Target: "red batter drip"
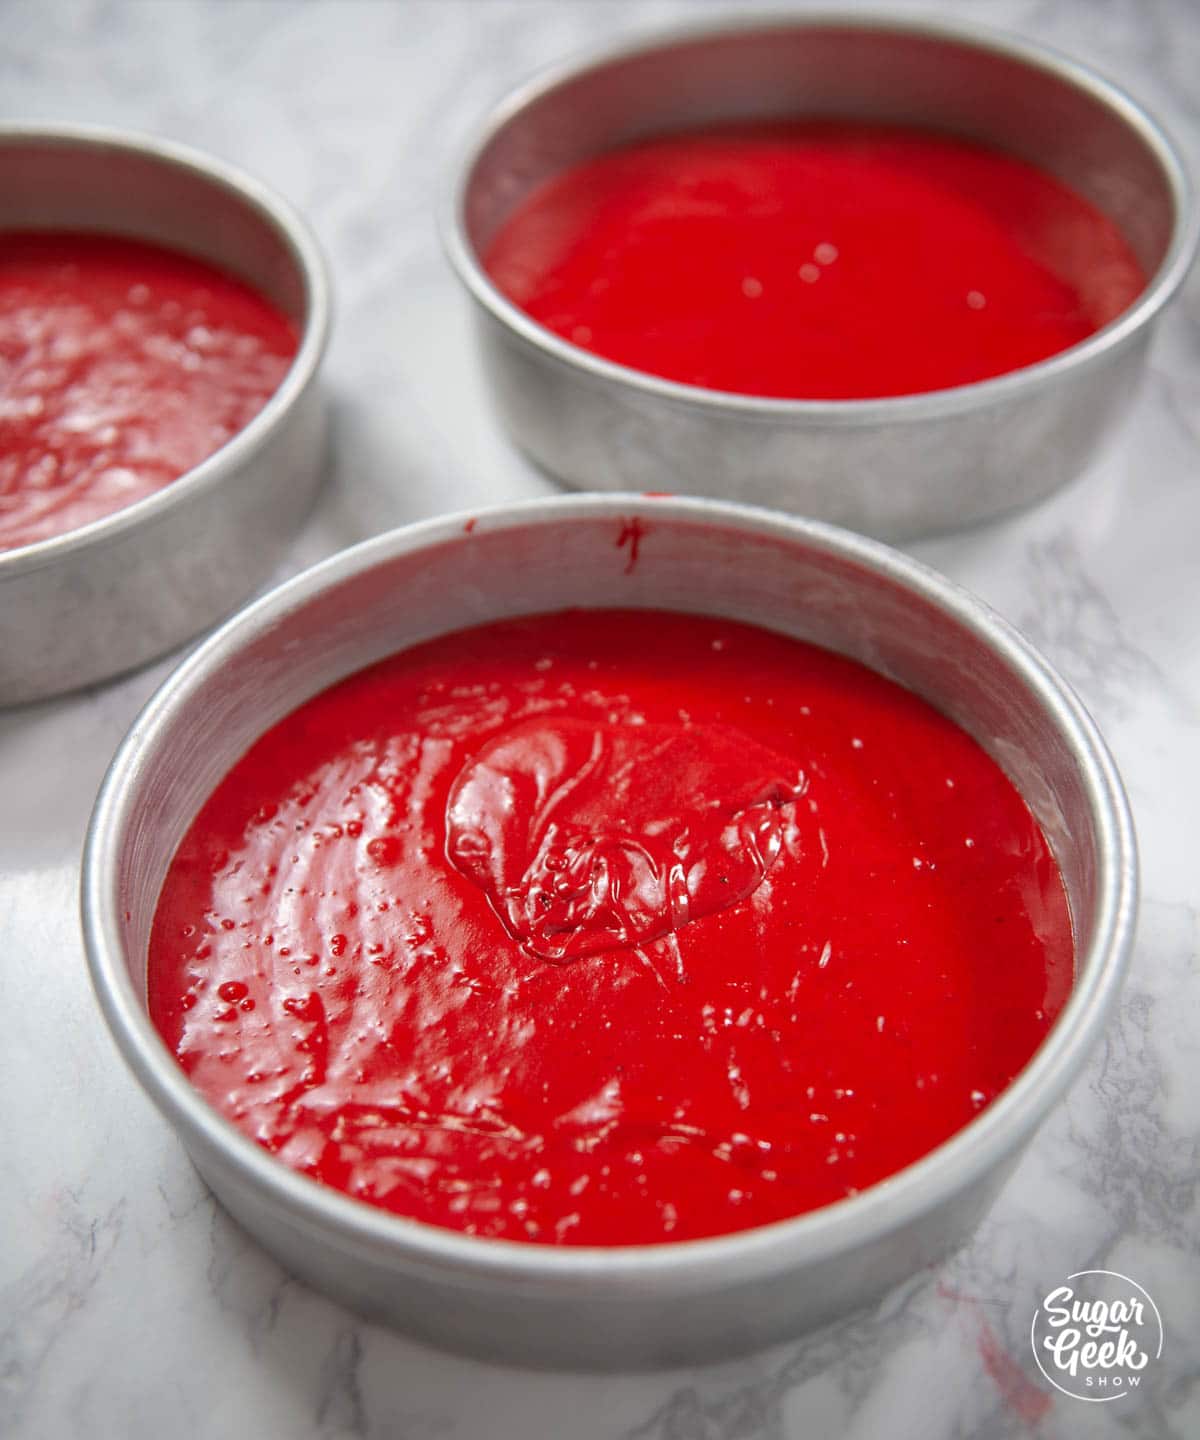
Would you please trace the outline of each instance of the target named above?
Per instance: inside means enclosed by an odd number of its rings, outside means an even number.
[[[1022,161],[974,143],[912,129],[852,123],[798,122],[714,127],[640,142],[580,164],[535,190],[502,226],[484,256],[486,269],[499,288],[536,320],[574,344],[638,370],[711,389],[782,398],[851,399],[931,391],[985,379],[1034,363],[1078,343],[1120,314],[1145,287],[1146,276],[1119,230],[1100,211],[1058,181]]]
[[[298,348],[294,326],[265,299],[229,275],[182,254],[124,238],[73,233],[0,233],[0,550],[33,543],[79,527],[151,494],[204,460],[249,423],[279,386]]]
[[[307,703],[261,739],[218,787],[179,848],[162,891],[148,959],[151,1016],[194,1083],[222,1113],[296,1169],[386,1209],[478,1235],[573,1244],[642,1243],[723,1233],[793,1215],[853,1193],[915,1160],[967,1123],[1026,1063],[1063,1004],[1072,980],[1072,934],[1061,880],[1040,831],[1009,782],[971,739],[921,701],[855,663],[753,627],[668,613],[607,611],[538,616],[449,635],[369,668]]]

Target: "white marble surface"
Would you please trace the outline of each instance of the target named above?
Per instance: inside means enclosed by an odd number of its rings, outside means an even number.
[[[982,594],[1025,629],[1076,685],[1104,728],[1127,780],[1143,843],[1144,899],[1136,957],[1120,1011],[1086,1073],[1045,1126],[971,1246],[865,1315],[773,1352],[713,1369],[634,1377],[528,1375],[433,1353],[367,1324],[289,1279],[223,1216],[119,1060],[92,1003],[76,917],[77,860],[86,819],[106,761],[169,661],[115,685],[0,717],[0,1433],[24,1437],[395,1437],[399,1440],[779,1440],[1133,1436],[1200,1436],[1200,1251],[1196,1188],[1200,1144],[1200,886],[1196,864],[1200,772],[1200,273],[1164,322],[1133,420],[1089,476],[1034,514],[920,549],[921,554]],[[491,417],[470,355],[465,309],[439,250],[430,208],[459,140],[490,101],[532,69],[602,35],[719,7],[664,0],[273,4],[256,0],[63,3],[0,3],[0,116],[111,122],[189,141],[256,172],[308,212],[333,261],[341,310],[326,375],[338,415],[337,462],[319,511],[294,549],[288,571],[375,530],[452,506],[545,492],[549,485],[508,450]],[[948,0],[933,6],[1051,41],[1124,83],[1165,118],[1200,171],[1200,9],[1190,0]],[[1165,1355],[1140,1401],[1094,1406],[1050,1392],[1034,1371],[1027,1338],[1034,1305],[1070,1271],[1096,1265],[1130,1274],[1155,1295],[1167,1326]]]

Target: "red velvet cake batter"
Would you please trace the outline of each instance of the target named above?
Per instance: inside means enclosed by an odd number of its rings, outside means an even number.
[[[298,346],[294,327],[268,301],[231,276],[179,253],[125,238],[78,233],[0,232],[0,551],[28,544],[86,525],[158,490],[207,458],[255,417],[283,379]]]
[[[214,791],[179,848],[161,893],[148,960],[151,1016],[192,1081],[220,1112],[291,1166],[368,1203],[470,1234],[549,1243],[615,1245],[709,1236],[788,1217],[852,1194],[917,1159],[971,1120],[1027,1062],[1064,1003],[1073,978],[1072,932],[1061,879],[1040,830],[1010,783],[974,741],[923,702],[856,663],[776,634],[718,619],[653,612],[577,611],[507,621],[433,640],[357,674],[305,704],[260,739]]]
[[[779,398],[853,399],[925,392],[979,381],[1038,362],[1083,340],[1130,306],[1147,279],[1119,229],[1099,210],[1057,180],[1020,160],[975,143],[914,129],[837,121],[720,126],[645,140],[584,162],[537,188],[504,223],[486,251],[485,267],[499,289],[537,321],[573,344],[638,370],[708,389]]]

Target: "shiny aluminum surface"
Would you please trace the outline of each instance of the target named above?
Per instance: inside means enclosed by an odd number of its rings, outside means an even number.
[[[1020,636],[981,603],[925,567],[883,546],[828,526],[717,502],[615,496],[532,501],[479,512],[469,530],[462,514],[396,530],[325,561],[243,610],[181,663],[134,723],[103,784],[90,827],[81,880],[84,932],[95,989],[118,1046],[149,1095],[176,1129],[202,1174],[234,1216],[292,1271],[360,1310],[437,1344],[520,1364],[569,1368],[645,1367],[725,1356],[770,1343],[861,1305],[965,1240],[1021,1150],[1082,1064],[1117,993],[1132,940],[1136,894],[1135,841],[1121,784],[1104,744],[1077,698]],[[1016,782],[1051,840],[1070,899],[1077,935],[1077,984],[1055,1028],[1016,1082],[959,1134],[905,1171],[853,1198],[789,1221],[711,1240],[635,1247],[559,1248],[484,1240],[406,1220],[357,1202],[293,1172],[227,1123],[193,1089],[151,1025],[145,1010],[145,962],[153,912],[170,857],[202,802],[245,749],[276,720],[336,680],[390,653],[438,634],[500,617],[573,605],[685,609],[761,624],[845,652],[920,693],[975,736]],[[635,519],[642,531],[635,565],[620,538]]]
[[[1157,315],[1181,283],[1195,251],[1199,221],[1189,181],[1172,143],[1152,119],[1118,88],[1052,50],[982,28],[883,17],[813,15],[698,25],[612,48],[553,70],[515,92],[490,116],[468,152],[443,225],[450,259],[473,299],[483,363],[503,424],[530,458],[570,486],[603,490],[670,490],[771,505],[895,540],[954,529],[1036,502],[1082,472],[1129,406]],[[543,181],[583,158],[638,137],[715,120],[798,115],[850,117],[944,129],[1012,152],[1062,179],[1118,223],[1151,279],[1142,296],[1109,326],[1061,355],[994,379],[929,394],[859,401],[789,401],[726,394],[664,380],[600,358],[551,334],[503,296],[483,271],[479,257],[514,206]]]
[[[207,460],[156,493],[84,527],[0,554],[0,706],[40,699],[112,676],[162,654],[230,613],[276,564],[315,497],[325,463],[324,410],[315,382],[330,323],[329,287],[322,257],[306,225],[287,205],[256,182],[213,159],[153,138],[93,128],[0,124],[0,229],[51,228],[118,232],[190,253],[237,275],[274,302],[297,324],[302,343],[280,387],[250,424]]]

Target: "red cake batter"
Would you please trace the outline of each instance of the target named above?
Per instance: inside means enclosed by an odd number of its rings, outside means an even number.
[[[265,299],[229,275],[182,254],[124,238],[76,233],[0,232],[0,550],[26,545],[77,528],[151,494],[204,460],[252,420],[280,384],[298,348],[294,326]]]
[[[902,395],[964,385],[1026,366],[1072,346],[1112,320],[1141,293],[1147,278],[1120,232],[1100,211],[1058,181],[1024,162],[980,145],[920,130],[853,123],[796,122],[715,127],[646,140],[584,162],[536,189],[504,223],[486,251],[485,268],[499,288],[536,320],[571,343],[638,370],[709,389],[780,398],[848,399]]]
[[[973,741],[923,702],[854,662],[768,632],[722,620],[654,612],[590,611],[513,620],[436,639],[353,676],[304,705],[259,740],[216,789],[179,848],[161,893],[148,960],[151,1017],[193,1082],[219,1111],[294,1168],[385,1209],[477,1235],[566,1244],[639,1243],[713,1235],[791,1216],[857,1192],[923,1155],[973,1118],[1025,1065],[1061,1008],[1072,984],[1073,938],[1061,878],[1038,827],[1008,780]]]

